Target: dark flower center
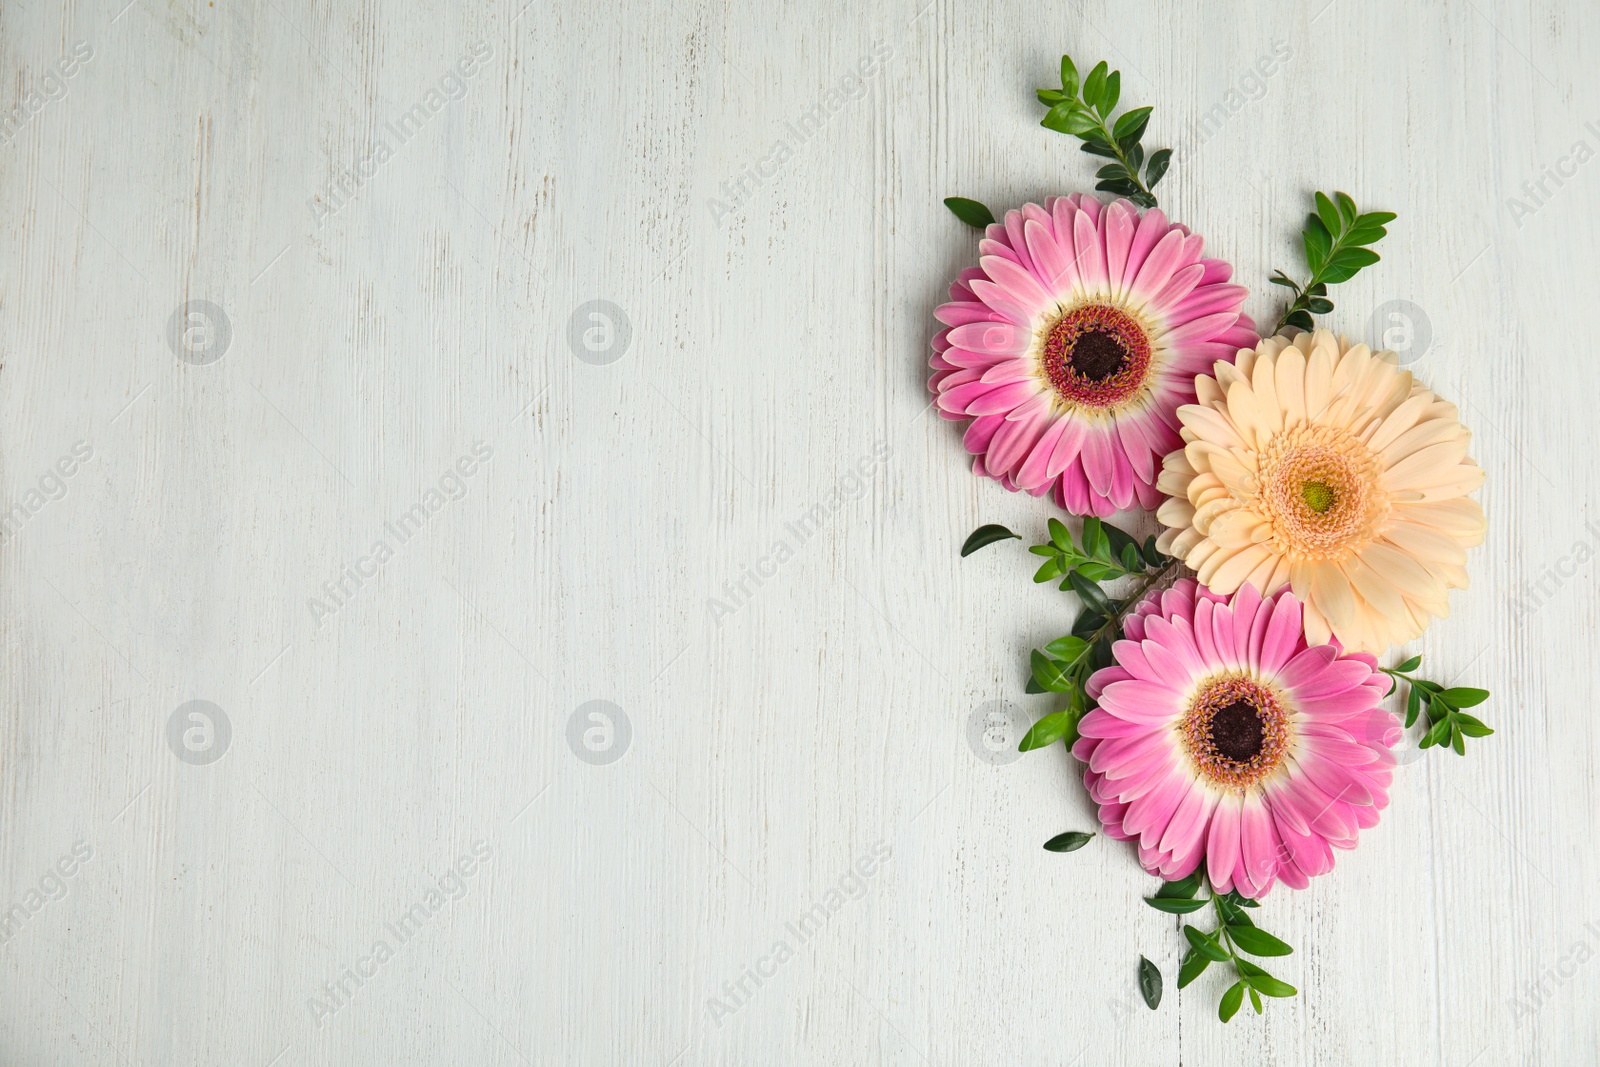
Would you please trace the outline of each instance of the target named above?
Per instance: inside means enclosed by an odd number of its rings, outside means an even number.
[[[1244,671],[1226,671],[1200,681],[1185,713],[1175,725],[1182,745],[1198,774],[1215,786],[1236,790],[1250,789],[1279,768],[1289,752],[1293,730],[1290,711],[1272,688]]]
[[[1058,317],[1041,330],[1039,353],[1041,373],[1048,379],[1064,408],[1109,412],[1137,402],[1147,390],[1154,373],[1152,343],[1145,326],[1129,313],[1109,304],[1091,303],[1060,312]]]
[[[1264,741],[1263,725],[1257,709],[1251,704],[1240,699],[1218,710],[1211,720],[1211,742],[1216,751],[1225,758],[1238,763],[1245,763],[1253,759],[1261,752]]]
[[[1111,334],[1103,330],[1093,329],[1079,335],[1067,359],[1073,369],[1084,378],[1096,382],[1100,382],[1120,371],[1128,360],[1128,350]]]

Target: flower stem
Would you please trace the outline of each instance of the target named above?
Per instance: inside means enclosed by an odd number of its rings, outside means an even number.
[[[1168,576],[1181,565],[1181,561],[1173,557],[1159,570],[1147,576],[1134,592],[1120,602],[1119,607],[1093,635],[1088,641],[1091,647],[1114,629],[1119,630],[1126,615],[1138,605],[1151,588]]]
[[[1132,182],[1138,187],[1139,192],[1150,198],[1153,203],[1155,196],[1140,178],[1139,171],[1106,124],[1105,119],[1098,119],[1098,132],[1102,140],[1111,147],[1116,159],[1128,173]]]

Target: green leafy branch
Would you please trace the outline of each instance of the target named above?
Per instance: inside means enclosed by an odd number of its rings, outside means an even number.
[[[1039,101],[1050,109],[1040,124],[1046,128],[1080,138],[1083,152],[1114,161],[1099,168],[1096,189],[1125,196],[1143,208],[1155,208],[1158,202],[1152,192],[1167,170],[1173,150],[1164,148],[1151,153],[1147,161],[1141,141],[1153,108],[1148,106],[1127,110],[1112,123],[1111,117],[1120,97],[1120,71],[1109,71],[1107,63],[1101,60],[1081,82],[1076,66],[1068,55],[1061,59],[1061,88],[1036,90]]]
[[[1280,270],[1274,272],[1270,282],[1291,289],[1296,295],[1274,329],[1277,333],[1289,325],[1308,330],[1314,329],[1313,314],[1324,314],[1333,310],[1334,304],[1327,296],[1328,286],[1348,280],[1364,267],[1379,262],[1380,257],[1368,247],[1387,235],[1386,225],[1398,216],[1390,212],[1359,213],[1351,197],[1338,191],[1332,198],[1319,191],[1315,193],[1316,210],[1307,216],[1306,228],[1302,232],[1304,255],[1312,277],[1303,287]]]
[[[1289,944],[1257,927],[1246,911],[1260,905],[1235,891],[1219,894],[1206,885],[1207,896],[1198,895],[1205,883],[1203,865],[1187,878],[1164,883],[1155,896],[1144,898],[1149,905],[1168,914],[1187,914],[1203,910],[1209,903],[1216,911],[1217,927],[1208,932],[1186,923],[1182,930],[1190,946],[1180,965],[1178,988],[1186,988],[1213,963],[1230,963],[1238,979],[1221,995],[1218,1016],[1225,1024],[1237,1013],[1247,993],[1257,1014],[1264,1012],[1260,996],[1283,998],[1295,996],[1298,991],[1243,956],[1275,957],[1293,954]]]
[[[1412,727],[1425,710],[1427,718],[1427,729],[1418,747],[1424,749],[1437,746],[1450,747],[1459,755],[1465,755],[1464,737],[1480,738],[1495,733],[1492,729],[1462,709],[1482,704],[1491,695],[1484,689],[1468,687],[1445,687],[1433,682],[1414,677],[1411,673],[1421,666],[1422,657],[1417,654],[1395,668],[1380,668],[1392,679],[1389,693],[1393,693],[1402,678],[1409,686],[1406,704],[1405,727]]]
[[[1033,580],[1038,583],[1060,580],[1060,590],[1075,592],[1083,606],[1069,633],[1030,653],[1031,672],[1026,693],[1064,693],[1069,706],[1039,719],[1018,744],[1022,752],[1044,747],[1063,740],[1070,746],[1077,740],[1077,723],[1094,705],[1085,688],[1091,673],[1112,663],[1112,645],[1122,637],[1122,622],[1150,589],[1175,574],[1180,562],[1159,552],[1153,534],[1142,543],[1123,531],[1092,516],[1085,519],[1077,541],[1065,524],[1054,518],[1049,520],[1049,541],[1030,547],[1030,552],[1045,558]],[[1020,536],[1003,526],[992,524],[977,528],[962,548],[963,557],[990,544]],[[1098,583],[1127,578],[1139,580],[1127,596],[1114,599]]]

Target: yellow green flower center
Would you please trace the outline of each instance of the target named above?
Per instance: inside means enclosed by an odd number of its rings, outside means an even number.
[[[1333,506],[1337,499],[1336,492],[1324,481],[1311,480],[1304,483],[1301,488],[1301,496],[1306,505],[1314,512],[1318,514],[1324,514]]]
[[[1366,544],[1381,525],[1390,505],[1379,481],[1378,460],[1364,444],[1342,428],[1296,424],[1276,433],[1257,454],[1250,502],[1270,523],[1272,548],[1295,561],[1343,560]]]

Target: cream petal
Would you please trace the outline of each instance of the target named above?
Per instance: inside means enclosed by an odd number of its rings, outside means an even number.
[[[1395,586],[1383,580],[1357,556],[1353,556],[1344,562],[1345,571],[1356,591],[1380,614],[1403,615],[1406,610],[1404,598]]]
[[[1367,446],[1377,452],[1385,450],[1399,437],[1414,427],[1424,418],[1429,402],[1426,397],[1411,395],[1380,423],[1366,439]]]
[[[1177,415],[1185,426],[1195,430],[1201,440],[1234,449],[1245,447],[1245,441],[1229,416],[1213,408],[1197,405],[1182,405],[1177,410]]]
[[[1428,527],[1404,521],[1390,523],[1384,530],[1381,537],[1425,564],[1433,562],[1459,566],[1466,562],[1466,549],[1459,542],[1445,534]]]
[[[1336,633],[1343,624],[1353,620],[1355,612],[1355,599],[1348,579],[1339,565],[1331,562],[1323,562],[1311,566],[1311,599],[1318,607]]]
[[[1382,480],[1385,486],[1394,489],[1412,489],[1423,490],[1438,485],[1452,483],[1460,473],[1460,463],[1466,456],[1469,441],[1466,436],[1421,448],[1383,471]]]
[[[1296,349],[1290,348],[1277,357],[1275,363],[1275,385],[1277,397],[1282,407],[1285,425],[1307,419],[1305,401],[1305,374],[1306,366],[1304,356]]]
[[[1269,550],[1259,545],[1252,545],[1228,555],[1228,550],[1220,548],[1197,573],[1200,581],[1214,592],[1228,596],[1237,590],[1251,571],[1270,555]]]

